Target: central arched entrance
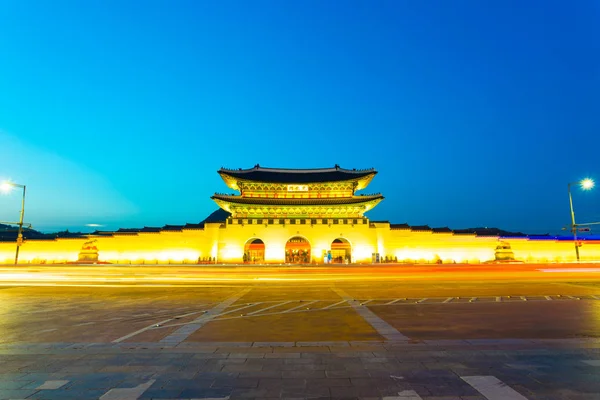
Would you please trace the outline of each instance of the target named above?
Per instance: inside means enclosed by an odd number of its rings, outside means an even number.
[[[352,262],[351,255],[351,245],[348,240],[341,238],[336,238],[331,245],[331,263],[344,263],[348,262],[348,263]]]
[[[311,250],[310,243],[304,238],[299,236],[295,236],[288,240],[286,244],[285,251],[285,255],[286,263],[310,263],[311,259]]]
[[[264,261],[265,247],[264,242],[260,239],[251,239],[247,241],[244,248],[244,252],[243,259],[244,263],[251,263],[262,262]]]

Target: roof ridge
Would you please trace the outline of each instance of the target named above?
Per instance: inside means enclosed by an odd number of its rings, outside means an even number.
[[[340,167],[337,163],[334,167],[326,168],[308,168],[304,169],[298,168],[278,168],[262,167],[257,163],[253,168],[243,169],[241,168],[237,169],[233,169],[221,167],[219,171],[225,172],[248,173],[256,171],[273,172],[279,173],[283,172],[288,173],[309,173],[330,172],[339,171],[349,173],[356,173],[375,172],[375,168],[361,169],[347,169]]]

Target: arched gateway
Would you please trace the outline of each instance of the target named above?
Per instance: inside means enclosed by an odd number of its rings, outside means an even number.
[[[265,247],[264,242],[260,239],[251,239],[246,242],[244,249],[243,261],[252,263],[255,262],[264,262]]]
[[[348,262],[348,263],[352,262],[351,255],[351,245],[347,239],[341,238],[337,238],[332,242],[331,247],[331,257],[332,255],[331,261],[334,263],[343,263]]]
[[[311,263],[311,250],[310,243],[304,238],[299,236],[295,236],[288,240],[286,244],[285,251],[285,257],[286,263]]]

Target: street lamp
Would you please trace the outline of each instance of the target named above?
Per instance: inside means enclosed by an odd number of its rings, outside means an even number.
[[[26,185],[22,185],[14,183],[9,181],[4,181],[0,186],[0,190],[6,193],[15,188],[22,188],[23,192],[21,206],[20,217],[18,225],[19,226],[18,231],[16,246],[15,261],[15,265],[19,264],[18,263],[18,259],[20,247],[23,242],[23,237],[22,233],[24,213],[26,187]]]
[[[575,221],[575,217],[572,198],[571,191],[571,185],[580,185],[583,190],[588,190],[594,187],[594,182],[591,178],[587,178],[577,182],[573,182],[568,184],[568,191],[570,204],[570,208],[572,223],[572,230],[575,249],[576,254],[576,258],[578,262],[580,261],[579,248],[577,241],[577,225]]]

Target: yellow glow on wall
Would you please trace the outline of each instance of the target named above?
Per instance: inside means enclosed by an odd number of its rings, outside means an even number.
[[[358,244],[352,248],[353,256],[353,260],[356,262],[370,262],[372,259],[372,255],[375,251],[375,246],[370,246],[363,244]]]
[[[285,244],[275,243],[265,243],[265,262],[276,262],[283,263],[285,260]]]
[[[219,260],[225,262],[229,261],[232,262],[242,262],[244,252],[244,248],[236,244],[227,244],[222,248]]]

